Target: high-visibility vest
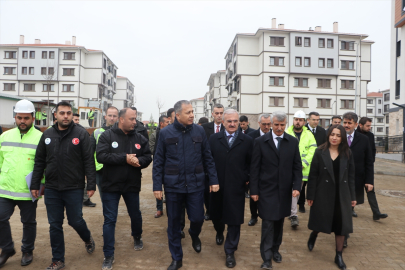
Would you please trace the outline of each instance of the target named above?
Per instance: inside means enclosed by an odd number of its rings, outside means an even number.
[[[32,126],[28,132],[21,138],[21,134],[18,127],[8,130],[0,136],[0,197],[15,200],[32,200],[30,190],[26,181],[26,176],[33,171],[36,149],[42,135],[43,134]]]
[[[42,117],[44,117],[41,119],[46,119],[47,118],[47,114],[46,113],[42,113]]]
[[[35,115],[36,120],[42,120],[42,112],[38,111],[37,111]]]
[[[94,119],[94,112],[92,111],[88,113],[88,119]]]
[[[93,134],[96,141],[96,146],[97,146],[100,135],[106,130],[103,128],[99,128],[94,131],[94,134]],[[103,164],[99,163],[98,162],[96,158],[96,150],[94,153],[94,158],[95,162],[96,170],[97,171],[101,170],[103,168]]]

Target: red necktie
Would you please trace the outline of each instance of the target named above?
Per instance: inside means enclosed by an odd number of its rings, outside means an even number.
[[[218,133],[219,131],[219,126],[220,125],[216,126],[216,132],[214,133]]]

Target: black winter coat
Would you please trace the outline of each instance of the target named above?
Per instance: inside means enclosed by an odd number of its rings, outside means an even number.
[[[98,161],[103,164],[103,179],[101,187],[102,192],[139,192],[141,189],[141,178],[142,176],[141,169],[148,167],[151,162],[152,162],[151,153],[148,140],[133,130],[126,135],[118,126],[117,122],[112,127],[101,134],[98,141],[96,155]],[[135,167],[127,163],[127,154],[135,154],[139,161],[140,167]]]
[[[326,142],[327,131],[325,131],[325,129],[320,126],[317,126],[316,129],[315,134],[314,136],[318,147],[324,143]],[[305,126],[309,129],[308,130],[312,132],[310,128],[308,122]]]
[[[138,133],[142,135],[148,140],[149,140],[149,137],[148,132],[143,123],[137,120],[136,119],[136,124],[134,129],[136,133]]]
[[[203,127],[206,134],[207,139],[209,139],[212,134],[215,134],[215,126],[213,120],[212,122],[206,123],[200,126],[202,126]],[[223,125],[224,124],[221,124],[220,131],[223,131],[225,129]]]
[[[225,131],[211,135],[209,141],[212,155],[214,159],[220,188],[218,192],[211,193],[210,212],[211,219],[221,219],[225,224],[234,225],[239,225],[244,223],[245,198],[245,188],[246,184],[249,180],[249,175],[251,159],[253,147],[253,139],[245,134],[239,132],[230,149]]]
[[[250,183],[251,195],[259,195],[258,205],[259,215],[262,219],[275,221],[291,215],[292,194],[293,190],[301,191],[302,175],[302,164],[297,139],[285,133],[280,146],[280,151],[278,151],[273,140],[272,131],[269,132],[255,140],[252,157],[250,173]]]
[[[249,127],[248,127],[246,131],[243,133],[247,135],[248,134],[256,130],[254,129],[253,129]],[[239,131],[242,132],[242,130],[239,126]]]
[[[85,177],[87,177],[87,190],[96,190],[96,185],[94,153],[91,150],[90,138],[88,132],[83,128],[71,122],[69,126],[66,134],[62,137],[58,128],[58,124],[54,124],[51,128],[45,130],[38,144],[35,157],[35,162],[30,190],[39,190],[41,180],[45,169],[45,187],[51,189],[60,190],[84,189],[85,185]]]
[[[307,187],[307,199],[314,201],[310,211],[308,227],[311,230],[330,234],[331,232],[335,206],[335,181],[339,181],[339,197],[342,216],[342,234],[346,235],[353,232],[351,201],[356,201],[355,188],[355,172],[353,155],[351,154],[349,159],[342,152],[340,155],[340,164],[339,179],[335,179],[332,161],[329,150],[317,149],[312,160]]]
[[[374,134],[371,132],[362,132],[359,127],[355,130],[362,134],[368,137],[370,146],[371,147],[371,151],[373,162],[375,162],[376,151],[375,138]]]

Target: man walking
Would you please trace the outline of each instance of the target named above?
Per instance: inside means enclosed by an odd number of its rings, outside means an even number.
[[[204,219],[204,190],[205,172],[208,173],[210,183],[210,191],[217,192],[219,188],[217,176],[213,159],[211,155],[210,147],[203,128],[193,123],[194,119],[193,108],[190,102],[185,100],[181,100],[176,103],[174,107],[176,115],[175,123],[167,127],[160,131],[158,144],[159,146],[156,150],[154,158],[153,171],[153,188],[154,194],[157,199],[162,199],[162,184],[164,185],[168,220],[168,230],[169,247],[172,257],[172,262],[167,270],[175,270],[182,267],[182,263],[183,253],[181,245],[181,229],[180,220],[182,204],[185,203],[190,223],[189,233],[192,239],[192,247],[197,253],[201,252],[201,242],[199,237]]]
[[[262,269],[272,269],[272,259],[279,264],[282,260],[282,256],[279,252],[279,248],[282,242],[284,218],[290,215],[291,207],[292,197],[298,197],[300,192],[302,179],[302,168],[299,149],[297,140],[290,135],[284,132],[287,120],[287,115],[283,112],[275,111],[272,116],[272,131],[261,137],[255,141],[252,158],[250,173],[251,198],[258,202],[259,215],[262,219],[262,229],[260,249],[262,259],[263,259]]]
[[[303,183],[308,181],[309,171],[310,173],[310,167],[315,151],[317,147],[317,144],[312,132],[305,126],[306,114],[302,111],[297,111],[294,115],[293,121],[293,125],[290,126],[286,132],[288,134],[296,138],[299,143],[299,147],[300,155],[302,163],[302,167]],[[299,226],[299,222],[297,214],[297,205],[299,196],[297,196],[292,198],[291,214],[290,217],[291,223],[291,227],[295,228]],[[304,202],[305,204],[305,198],[303,198]],[[303,187],[301,187],[300,192]],[[305,213],[305,207],[304,210]]]
[[[20,210],[21,221],[23,224],[23,235],[21,249],[22,253],[21,266],[28,266],[32,261],[37,225],[36,218],[37,200],[33,201],[26,178],[32,171],[34,166],[34,160],[36,149],[42,133],[34,128],[33,124],[35,120],[34,116],[35,110],[34,105],[29,100],[21,100],[16,103],[14,111],[16,113],[15,120],[17,127],[9,130],[0,136],[0,247],[2,251],[0,255],[0,268],[3,267],[7,260],[16,253],[13,242],[9,220],[13,213],[16,205]]]
[[[97,158],[103,165],[103,181],[101,187],[103,194],[102,198],[104,219],[103,232],[104,244],[103,248],[104,258],[102,270],[110,270],[114,261],[115,229],[118,213],[118,207],[121,196],[123,197],[131,220],[131,234],[134,239],[134,250],[143,250],[142,231],[142,217],[139,205],[139,194],[141,187],[141,169],[148,167],[152,160],[148,140],[134,130],[136,123],[136,112],[130,108],[123,108],[119,114],[119,121],[113,125],[110,129],[101,134],[97,147]]]
[[[271,118],[270,114],[264,113],[266,114],[261,114],[259,117],[259,129],[256,130],[252,132],[248,133],[248,135],[252,137],[254,140],[266,134],[270,131],[271,125]],[[253,226],[257,223],[258,219],[258,207],[257,202],[250,198],[250,202],[249,200],[250,205],[251,219],[248,224],[248,226]],[[250,186],[250,181],[249,183],[249,188]]]
[[[242,133],[247,134],[254,131],[254,129],[250,128],[249,125],[249,121],[247,116],[243,115],[241,117],[240,115],[239,122],[240,127],[239,129]]]
[[[136,119],[136,123],[135,128],[134,128],[136,132],[142,135],[148,140],[149,140],[148,132],[143,123],[137,120]],[[135,111],[135,114],[137,118],[137,108],[135,107],[131,107],[131,109]]]
[[[65,250],[63,228],[64,210],[66,209],[68,223],[79,235],[84,242],[85,249],[90,254],[94,252],[95,244],[85,221],[83,218],[82,207],[83,190],[85,185],[85,175],[87,178],[87,187],[89,198],[93,195],[96,188],[95,169],[94,157],[91,151],[91,146],[89,136],[86,130],[74,124],[72,120],[72,106],[69,102],[62,101],[57,104],[55,108],[55,116],[57,123],[50,128],[44,131],[37,148],[31,186],[31,193],[36,199],[39,195],[40,182],[44,171],[46,180],[45,189],[45,202],[50,228],[50,238],[52,250],[52,262],[46,270],[57,270],[65,268]]]
[[[212,155],[214,159],[219,182],[220,190],[211,196],[211,207],[210,212],[212,221],[216,232],[216,244],[221,245],[224,239],[225,224],[229,225],[224,247],[226,256],[225,265],[232,269],[236,264],[234,253],[237,249],[240,237],[240,230],[241,226],[244,222],[245,199],[244,195],[246,183],[249,181],[249,174],[251,158],[253,146],[253,139],[241,132],[238,128],[238,122],[239,115],[237,111],[232,109],[227,109],[223,115],[223,124],[226,130],[212,135],[209,140]]]

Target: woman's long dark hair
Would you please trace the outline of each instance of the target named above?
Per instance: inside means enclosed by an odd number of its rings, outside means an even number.
[[[330,146],[329,138],[333,130],[334,129],[338,129],[340,130],[341,138],[341,144],[340,142],[338,149],[340,155],[342,153],[348,157],[346,158],[350,158],[350,149],[347,141],[347,137],[346,132],[343,126],[339,125],[336,124],[329,127],[327,135],[326,142],[320,146],[319,145],[319,149],[322,149],[324,152],[327,148],[328,150]]]

